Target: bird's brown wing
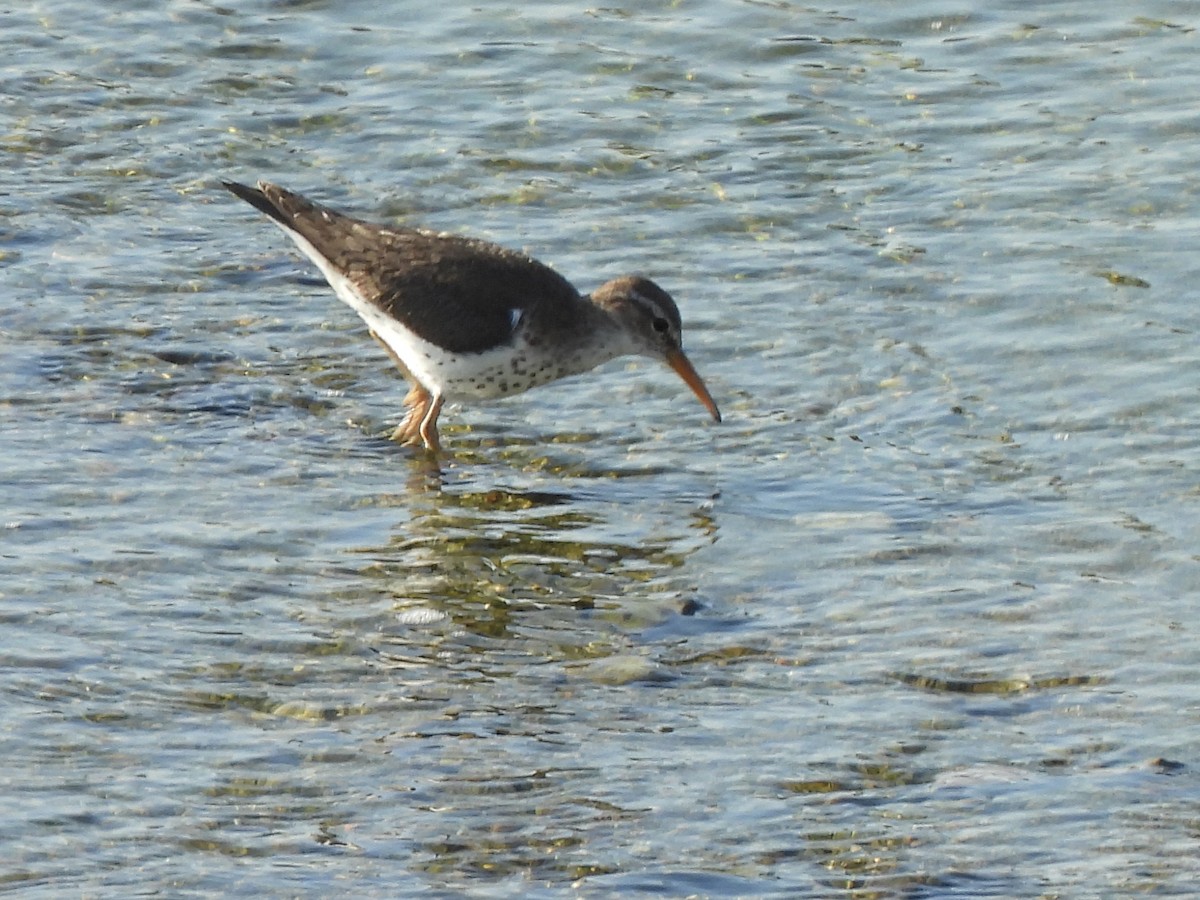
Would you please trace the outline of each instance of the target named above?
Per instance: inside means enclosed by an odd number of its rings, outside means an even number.
[[[355,219],[271,184],[260,182],[258,189],[226,181],[225,187],[290,231],[299,235],[356,287],[364,299],[382,309],[419,336],[452,352],[477,353],[508,343],[523,317],[536,316],[551,328],[581,301],[577,290],[557,272],[527,256],[487,242],[419,229],[386,227]]]

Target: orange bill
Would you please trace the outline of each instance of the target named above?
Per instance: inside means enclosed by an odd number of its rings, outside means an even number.
[[[715,421],[720,422],[721,416],[716,404],[700,376],[681,349],[670,350],[666,355],[666,362],[684,381],[693,391],[710,413]]]

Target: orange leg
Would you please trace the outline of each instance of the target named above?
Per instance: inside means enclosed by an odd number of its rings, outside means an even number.
[[[437,428],[437,420],[443,405],[444,399],[441,395],[431,396],[425,407],[425,412],[420,422],[419,433],[426,449],[436,453],[441,451],[439,436]]]
[[[406,396],[404,402],[408,409],[404,418],[392,434],[392,439],[406,445],[422,445],[435,453],[441,450],[437,426],[437,419],[444,402],[442,396],[434,396],[420,386],[413,386]]]
[[[425,448],[436,453],[441,450],[437,424],[437,420],[444,402],[441,396],[434,396],[417,382],[403,362],[390,346],[373,331],[369,332],[380,344],[413,385],[404,399],[404,405],[408,408],[405,417],[393,432],[392,439],[404,445],[416,445],[423,444]]]

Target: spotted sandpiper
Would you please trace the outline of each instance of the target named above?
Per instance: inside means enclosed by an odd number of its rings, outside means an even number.
[[[417,228],[381,226],[348,216],[261,180],[256,188],[228,181],[223,186],[271,218],[319,268],[339,298],[356,311],[412,384],[405,400],[408,412],[391,437],[397,441],[439,451],[437,420],[445,400],[503,397],[591,369],[614,358],[635,354],[661,359],[681,376],[717,422],[721,415],[706,386],[682,350],[680,313],[669,294],[646,277],[626,276],[611,280],[589,295],[581,295],[562,275],[528,256],[485,241]]]

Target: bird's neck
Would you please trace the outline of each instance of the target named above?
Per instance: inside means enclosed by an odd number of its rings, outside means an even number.
[[[565,375],[580,374],[619,357],[636,353],[637,349],[627,332],[609,310],[594,302],[588,296],[583,296],[572,320],[569,333],[560,334],[554,344],[554,351],[558,359],[558,368]]]

